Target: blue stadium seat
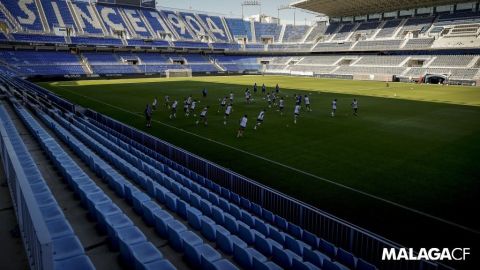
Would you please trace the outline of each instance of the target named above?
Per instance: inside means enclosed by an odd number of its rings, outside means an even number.
[[[72,258],[77,256],[84,255],[84,250],[82,245],[77,237],[72,235],[57,239],[53,241],[53,256],[55,261],[59,261]]]
[[[60,261],[55,261],[54,264],[54,269],[59,270],[94,270],[95,268],[91,261],[90,260],[86,255],[81,255],[83,256],[79,256],[72,258]]]
[[[176,212],[181,218],[186,219],[187,217],[187,209],[191,207],[183,200],[179,198],[177,198],[177,208]]]
[[[154,213],[157,211],[159,211],[163,209],[155,202],[151,200],[144,200],[146,201],[142,202],[142,209],[143,215],[142,215],[145,222],[150,226],[154,225],[155,223]]]
[[[286,234],[277,230],[276,228],[270,227],[269,230],[269,237],[281,244],[283,245],[285,244],[285,240]]]
[[[320,239],[319,244],[319,249],[331,258],[335,258],[337,252],[337,248],[331,243],[323,239]]]
[[[143,264],[141,270],[176,270],[176,269],[168,260],[164,259],[162,260],[158,260]]]
[[[202,199],[200,203],[200,209],[204,215],[211,216],[212,216],[212,204],[208,201],[204,199]]]
[[[326,260],[330,260],[330,258],[326,255],[316,250],[315,251],[309,250],[304,250],[304,260],[310,262],[318,267],[323,267],[323,262]]]
[[[220,224],[224,224],[225,222],[224,212],[220,208],[216,206],[212,206],[211,211],[212,209],[212,218],[216,223]]]
[[[254,260],[253,264],[253,269],[258,270],[282,270],[283,268],[271,261],[261,262]]]
[[[151,201],[151,198],[146,194],[140,191],[132,194],[132,197],[133,207],[136,213],[140,215],[143,215],[143,204],[149,201]]]
[[[238,222],[238,233],[239,237],[249,245],[251,245],[253,244],[255,240],[255,236],[249,226],[243,222],[239,221]]]
[[[181,245],[181,249],[179,250],[183,251],[185,243],[189,243],[190,245],[194,246],[198,245],[203,244],[203,240],[195,233],[187,230],[180,233]]]
[[[339,248],[337,249],[336,260],[343,265],[349,267],[347,268],[355,269],[356,267],[356,259],[354,255],[341,248]]]
[[[320,270],[320,268],[314,265],[309,262],[303,262],[296,259],[293,260],[292,269],[299,270]]]
[[[131,254],[133,260],[133,264],[135,269],[139,270],[143,268],[145,264],[157,261],[161,261],[163,259],[163,255],[152,243],[148,242],[144,242],[128,246]]]
[[[230,233],[220,232],[222,231],[217,231],[217,237],[216,241],[218,248],[227,254],[230,255],[233,253],[233,237]],[[236,238],[240,240],[238,237]]]
[[[170,192],[166,192],[168,193],[165,193],[165,203],[168,209],[174,212],[176,211],[177,205],[177,199],[178,197],[174,194]]]
[[[287,268],[287,269],[292,267],[293,263],[293,259],[298,259],[296,260],[302,261],[302,258],[291,251],[287,249],[282,249],[275,246],[273,246],[272,256],[272,260],[276,263],[282,267]]]
[[[304,231],[302,235],[302,239],[305,243],[309,245],[313,248],[316,249],[318,248],[320,239],[315,235],[314,234],[307,231]]]
[[[256,250],[252,248],[242,248],[234,244],[234,248],[233,255],[238,264],[243,267],[249,269],[253,268],[253,261],[254,259],[258,261],[259,262],[264,262],[268,259]]]
[[[225,228],[231,232],[233,234],[237,234],[238,230],[238,224],[235,218],[231,215],[227,213],[225,213],[224,216],[225,223],[224,224]]]
[[[120,229],[133,226],[133,222],[124,214],[123,213],[120,213],[111,215],[105,217],[105,221],[107,233],[111,241],[112,245],[114,248],[118,248],[118,242],[116,237],[115,232]]]
[[[296,238],[301,239],[303,234],[303,230],[297,225],[293,224],[289,222],[287,228],[288,226],[287,232],[292,235],[292,236]]]
[[[180,251],[183,249],[183,241],[181,237],[181,233],[186,231],[188,230],[186,226],[181,223],[177,220],[170,220],[167,224],[167,228],[168,238],[170,242],[170,244],[175,250]]]
[[[52,220],[48,222],[46,222],[47,228],[49,232],[51,237],[53,240],[58,239],[64,237],[73,235],[73,230],[66,220],[65,218],[57,218],[59,219]]]
[[[120,254],[123,260],[128,264],[132,263],[131,255],[128,247],[135,244],[146,242],[147,240],[144,234],[136,227],[127,227],[116,230],[116,236],[118,240],[120,250]]]
[[[287,231],[287,228],[288,224],[286,219],[281,217],[277,215],[275,215],[275,225],[279,228],[284,231]]]
[[[211,219],[205,216],[202,216],[201,221],[202,219],[202,225],[201,229],[202,233],[203,236],[210,241],[215,241],[216,239],[216,226],[215,228],[216,222]]]
[[[236,270],[240,269],[238,268],[229,261],[225,259],[221,259],[213,262],[205,260],[203,261],[203,265],[205,270]]]
[[[262,215],[264,219],[268,222],[272,224],[274,224],[274,214],[270,211],[263,209],[262,211]]]
[[[227,200],[227,199],[220,198],[219,200],[219,204],[218,204],[221,209],[226,212],[229,212],[230,210],[230,204]]]
[[[201,223],[202,213],[197,209],[193,207],[189,207],[187,210],[187,218],[189,225],[193,228],[197,230],[200,230],[202,225]]]
[[[104,232],[106,231],[106,225],[105,220],[104,218],[109,215],[112,215],[122,213],[122,211],[113,202],[109,201],[104,203],[95,205],[95,211],[96,219],[98,223],[100,230]]]

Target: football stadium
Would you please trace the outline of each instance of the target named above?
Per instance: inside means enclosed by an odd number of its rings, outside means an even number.
[[[0,269],[110,269],[168,269],[419,270],[480,269],[480,40],[480,0],[309,0],[289,1],[257,0],[199,1],[119,0],[0,0]]]

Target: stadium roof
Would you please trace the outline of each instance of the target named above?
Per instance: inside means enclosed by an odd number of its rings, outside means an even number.
[[[465,2],[472,2],[472,0],[302,0],[297,2],[292,3],[291,6],[307,10],[318,13],[322,13],[331,17],[337,17],[358,16],[379,13],[383,13],[401,10],[406,10],[410,9],[437,6],[453,4]]]

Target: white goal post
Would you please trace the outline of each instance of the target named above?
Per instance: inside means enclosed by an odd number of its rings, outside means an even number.
[[[172,70],[167,70],[165,71],[166,75],[167,78],[174,77],[192,77],[192,70],[190,69],[170,69]]]

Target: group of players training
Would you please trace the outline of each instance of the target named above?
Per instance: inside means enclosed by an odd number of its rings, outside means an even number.
[[[196,126],[201,123],[206,127],[208,124],[207,116],[210,106],[206,106],[200,111],[198,119],[196,112],[199,101],[190,95],[183,100],[184,110],[185,116],[188,117],[191,115],[196,118]],[[279,97],[280,89],[278,84],[276,85],[274,93],[266,92],[266,87],[263,83],[261,90],[262,94],[267,102],[268,108],[277,107],[280,115],[284,115],[285,102],[284,97]],[[217,113],[224,112],[224,119],[223,124],[226,125],[233,110],[234,98],[233,91],[229,95],[219,99],[220,103]],[[305,105],[305,109],[308,111],[312,111],[310,103],[310,98],[307,94],[303,96],[295,94],[294,97],[295,101],[294,114],[294,124],[296,124],[302,108],[302,101]],[[156,96],[151,104],[153,105],[147,104],[144,112],[146,119],[146,126],[151,127],[152,112],[158,108],[159,102]],[[179,102],[175,99],[172,103],[168,95],[164,97],[165,107],[170,110],[169,118],[172,119],[176,118],[177,114],[177,109]],[[246,114],[241,117],[239,124],[240,124],[237,134],[237,138],[242,137],[247,126],[248,121],[248,117]],[[262,109],[257,116],[257,121],[254,126],[254,130],[260,127],[264,120],[265,114],[265,109]],[[351,104],[354,116],[358,116],[358,109],[359,105],[357,100],[354,98]],[[248,88],[245,91],[245,102],[249,105],[252,101],[252,94]],[[337,106],[337,99],[332,100],[332,106],[331,117],[335,117]],[[203,98],[207,97],[208,93],[207,89],[203,88],[202,93]],[[253,87],[254,94],[257,94],[258,87],[256,82]]]

